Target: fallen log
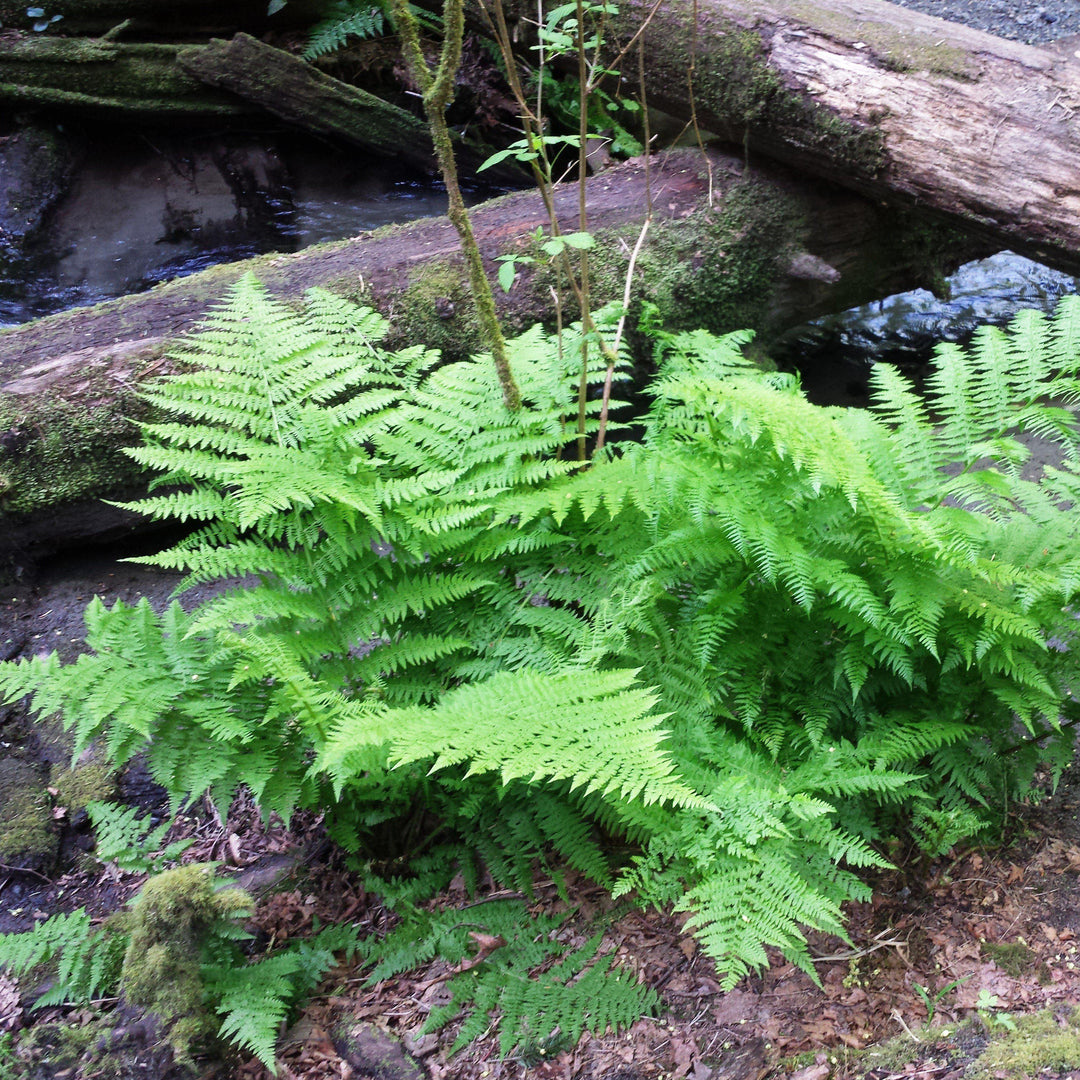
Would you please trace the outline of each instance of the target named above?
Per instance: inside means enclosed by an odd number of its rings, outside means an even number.
[[[242,117],[247,123],[260,116],[272,116],[300,130],[327,136],[429,173],[435,172],[434,150],[425,124],[409,111],[330,76],[300,58],[240,32],[230,40],[214,40],[204,45],[123,43],[83,38],[18,37],[0,44],[0,105],[45,107],[166,125],[179,120],[189,122]],[[476,171],[488,151],[468,145],[454,135],[463,170]],[[509,182],[520,174],[505,167],[492,182]]]
[[[212,89],[182,69],[178,57],[200,50],[203,46],[150,43],[124,44],[94,39],[18,35],[0,40],[0,109],[7,111],[30,108],[63,109],[77,114],[98,113],[128,121],[154,121],[163,124],[254,115],[258,108],[236,96]]]
[[[289,255],[271,255],[219,267],[134,295],[0,331],[0,555],[41,551],[71,540],[78,509],[88,499],[122,491],[136,476],[119,449],[136,438],[129,418],[141,415],[138,381],[167,369],[169,343],[191,329],[239,276],[250,271],[287,302],[299,302],[305,290],[318,285],[380,309],[392,319],[395,346],[420,341],[453,357],[482,348],[454,231],[445,217],[397,226]],[[594,296],[598,302],[621,298],[631,249],[641,229],[652,193],[653,223],[636,265],[634,297],[656,303],[669,328],[704,326],[718,332],[756,325],[766,337],[805,319],[912,286],[966,258],[985,253],[836,187],[804,182],[778,167],[747,173],[740,158],[688,151],[616,167],[588,180],[588,218],[598,243],[592,254]],[[511,331],[555,318],[550,292],[556,276],[536,243],[535,231],[547,223],[538,193],[526,191],[492,200],[473,210],[474,227],[493,278],[498,255],[528,256],[511,291],[498,296],[502,319]],[[556,203],[564,229],[576,229],[577,189],[571,184],[556,190]]]
[[[177,58],[183,70],[207,85],[223,89],[301,129],[331,136],[391,158],[398,158],[423,171],[435,171],[434,151],[426,125],[412,114],[373,95],[329,76],[301,59],[240,32],[230,40],[215,40],[197,50],[187,50]],[[474,153],[463,167],[475,169],[483,159]]]
[[[624,89],[637,83],[636,49],[644,49],[645,95],[649,104],[688,120],[691,97],[699,125],[739,145],[748,145],[754,162],[764,155],[880,199],[943,216],[1013,249],[1072,273],[1080,269],[1080,66],[1073,57],[1013,42],[877,0],[621,0],[617,15],[608,15],[607,34],[612,54],[630,43],[648,20],[623,62]],[[535,20],[535,6],[523,4],[522,20]],[[693,56],[693,91],[687,88]]]

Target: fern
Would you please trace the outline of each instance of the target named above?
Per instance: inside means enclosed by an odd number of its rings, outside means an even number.
[[[223,806],[246,784],[266,811],[312,807],[392,892],[409,897],[482,859],[495,876],[526,890],[536,861],[562,861],[642,901],[685,906],[729,986],[777,946],[809,970],[806,927],[843,932],[842,902],[867,895],[857,870],[883,863],[879,846],[902,827],[934,852],[993,827],[1004,800],[1024,795],[1041,760],[1059,769],[1070,749],[1061,720],[1077,677],[1069,642],[1080,576],[1078,518],[1061,510],[1080,498],[1080,436],[1065,403],[1080,402],[1080,302],[1064,302],[1051,321],[1024,314],[1006,331],[980,334],[969,349],[942,347],[926,403],[893,371],[875,375],[876,410],[849,412],[812,407],[791,377],[760,372],[740,351],[748,335],[658,335],[658,367],[641,443],[612,446],[585,470],[574,463],[581,329],[567,330],[561,347],[535,328],[509,344],[526,408],[509,414],[487,358],[440,366],[424,348],[385,352],[381,317],[318,292],[303,313],[283,307],[247,278],[178,356],[187,369],[149,392],[165,419],[148,426],[137,460],[159,473],[155,493],[132,508],[196,525],[190,537],[147,561],[186,572],[185,584],[230,577],[224,593],[190,611],[92,604],[87,613],[89,652],[67,667],[53,657],[0,666],[0,693],[62,715],[81,748],[93,740],[119,762],[146,747],[151,768],[177,804],[207,792]],[[1022,433],[1054,441],[1062,459],[1037,482],[1026,473]],[[266,1040],[238,1013],[234,1031],[265,1054]],[[419,849],[433,819],[445,826],[438,843]],[[586,399],[586,432],[596,431],[598,402]],[[627,843],[637,852],[622,866],[609,853]],[[601,382],[606,366],[590,359],[587,376]]]
[[[498,1027],[500,1053],[505,1057],[523,1042],[543,1045],[557,1033],[572,1046],[585,1028],[596,1033],[627,1026],[642,1015],[656,1011],[659,997],[621,968],[612,969],[612,957],[596,958],[600,935],[569,953],[556,936],[563,919],[556,917],[530,918],[521,901],[490,901],[463,911],[413,912],[384,939],[365,944],[364,953],[369,961],[378,961],[368,980],[371,984],[429,962],[438,955],[461,970],[447,981],[450,1002],[431,1011],[423,1031],[438,1031],[464,1014],[464,1019],[449,1052],[454,1054],[493,1025]],[[479,945],[483,950],[478,957],[470,955]]]
[[[353,0],[339,0],[331,6],[327,15],[312,27],[307,44],[302,54],[304,60],[313,60],[342,48],[350,37],[368,38],[381,35],[384,31],[385,17],[383,8],[377,5],[358,3]]]
[[[139,822],[137,808],[123,807],[101,802],[90,802],[86,807],[93,825],[96,843],[95,854],[99,861],[115,863],[119,869],[129,872],[156,872],[166,864],[175,861],[194,841],[190,839],[178,840],[163,847],[162,843],[170,825],[166,822],[152,828]],[[155,857],[150,855],[154,852],[160,852]]]
[[[81,908],[68,914],[54,915],[37,924],[32,931],[0,935],[0,966],[16,977],[26,974],[40,965],[50,964],[54,970],[51,987],[35,1000],[34,1008],[63,1004],[88,1004],[113,992],[119,977],[122,958],[127,942],[126,935],[111,928],[94,929],[89,915]]]

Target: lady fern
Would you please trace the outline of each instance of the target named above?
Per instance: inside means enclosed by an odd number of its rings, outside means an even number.
[[[305,60],[314,60],[339,49],[345,45],[350,37],[366,38],[379,36],[384,32],[385,14],[381,4],[358,3],[353,0],[339,0],[329,7],[327,14],[312,27],[307,44],[302,55]]]
[[[425,875],[477,848],[497,874],[527,888],[532,860],[555,854],[620,891],[685,907],[730,985],[776,947],[810,970],[805,926],[842,933],[842,901],[867,895],[857,869],[884,863],[877,842],[906,827],[932,852],[966,838],[1000,815],[1000,799],[1022,796],[1040,759],[1060,768],[1072,745],[1059,721],[1077,674],[1069,645],[1080,572],[1076,516],[1061,511],[1080,495],[1080,440],[1068,404],[1079,400],[1080,302],[1063,304],[1052,321],[1025,314],[1007,331],[981,334],[968,351],[942,348],[926,401],[888,369],[875,376],[876,409],[850,413],[810,406],[791,377],[759,372],[740,352],[747,335],[663,337],[642,442],[611,446],[585,469],[564,452],[575,439],[579,348],[532,330],[510,345],[526,407],[510,413],[486,358],[440,367],[423,347],[384,353],[380,317],[320,293],[302,314],[275,303],[249,278],[181,353],[188,370],[151,390],[151,400],[176,418],[149,425],[136,459],[159,472],[158,493],[133,506],[154,517],[194,522],[193,534],[149,563],[186,570],[188,582],[233,578],[223,594],[192,610],[90,606],[87,654],[67,668],[51,657],[0,668],[0,688],[9,698],[26,694],[122,760],[147,745],[152,770],[178,802],[207,791],[224,804],[246,783],[266,810],[318,807],[336,835],[375,861],[409,854],[377,848],[385,835],[409,836],[418,811],[446,825]],[[1022,435],[1052,440],[1061,459],[1038,480],[1029,473]],[[620,865],[603,838],[613,835],[636,846],[636,857]],[[601,403],[587,400],[590,430]]]

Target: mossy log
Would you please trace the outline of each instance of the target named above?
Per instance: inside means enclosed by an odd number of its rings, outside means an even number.
[[[216,268],[125,298],[48,317],[0,333],[0,555],[49,549],[109,525],[109,517],[96,514],[79,525],[86,500],[122,491],[136,476],[119,449],[136,438],[129,417],[140,415],[138,380],[165,370],[168,345],[198,322],[241,274],[252,271],[276,296],[298,303],[307,289],[317,285],[379,308],[393,321],[395,345],[421,341],[453,357],[480,348],[455,232],[445,217],[419,221],[286,255],[270,255]],[[669,328],[704,326],[718,332],[754,325],[767,336],[810,318],[915,285],[967,258],[986,253],[836,187],[802,181],[780,168],[746,171],[740,158],[687,151],[611,168],[588,181],[588,221],[599,241],[591,256],[596,301],[621,298],[629,258],[652,196],[653,222],[635,268],[634,297],[656,302]],[[510,293],[498,293],[501,315],[510,331],[556,319],[550,291],[556,279],[533,234],[547,223],[539,195],[529,190],[493,200],[472,210],[476,234],[493,278],[498,255],[528,256]],[[559,188],[556,203],[565,229],[576,229],[577,188]]]
[[[879,0],[658,0],[620,0],[618,14],[608,17],[608,40],[613,51],[626,45],[648,19],[647,25],[622,62],[624,93],[637,82],[639,44],[643,51],[647,102],[680,118],[689,118],[691,95],[699,125],[749,149],[753,163],[765,155],[875,197],[945,216],[1018,251],[1072,273],[1080,269],[1080,66],[1073,57],[1013,42]],[[523,4],[522,20],[536,19],[533,6]],[[693,93],[688,91],[691,58]]]
[[[99,113],[134,121],[174,122],[183,119],[193,121],[256,114],[259,108],[232,94],[213,89],[185,71],[178,61],[184,55],[198,52],[203,46],[150,43],[124,44],[94,39],[18,35],[0,40],[0,110],[35,108],[58,109],[78,113]]]
[[[409,111],[325,74],[300,58],[240,32],[230,40],[214,40],[205,44],[120,43],[95,39],[19,35],[0,43],[0,106],[41,107],[87,113],[119,115],[126,119],[161,123],[242,117],[248,123],[257,116],[271,116],[302,130],[334,138],[431,173],[435,170],[434,152],[426,126]],[[475,169],[482,161],[481,153],[459,144],[463,169]]]
[[[391,158],[396,157],[415,167],[430,172],[435,168],[434,150],[425,124],[412,114],[373,95],[331,77],[297,57],[240,32],[230,40],[215,40],[197,50],[186,50],[177,59],[185,72],[210,86],[226,90],[301,129],[331,136]]]

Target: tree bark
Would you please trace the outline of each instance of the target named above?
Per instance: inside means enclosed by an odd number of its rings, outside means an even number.
[[[138,381],[168,369],[167,351],[178,336],[191,330],[240,275],[251,271],[286,302],[299,302],[307,288],[322,286],[378,308],[392,320],[394,346],[421,341],[452,358],[481,348],[455,233],[446,218],[397,226],[289,255],[272,255],[219,267],[131,296],[0,331],[0,559],[18,549],[37,551],[78,537],[70,510],[90,499],[121,492],[137,478],[119,449],[137,437],[129,418],[139,416]],[[780,167],[746,171],[740,158],[686,151],[644,162],[632,161],[589,179],[588,218],[598,241],[592,259],[595,300],[621,299],[629,258],[652,196],[653,223],[636,265],[633,296],[657,304],[669,329],[705,326],[719,333],[754,324],[767,336],[812,317],[912,286],[988,249],[929,231],[920,223],[836,187],[795,177]],[[510,332],[556,317],[549,293],[556,279],[533,236],[546,222],[539,194],[527,190],[473,208],[474,227],[492,277],[498,255],[528,257],[510,293],[497,292],[503,321]],[[555,192],[563,229],[575,229],[577,187],[571,184]]]
[[[645,88],[649,104],[688,120],[692,98],[700,126],[750,150],[752,162],[764,155],[878,198],[941,216],[1068,272],[1080,271],[1080,66],[1073,58],[1006,40],[878,0],[658,0],[620,0],[618,14],[609,17],[608,38],[613,52],[628,44],[643,24]],[[623,79],[637,83],[637,42],[622,62]],[[535,20],[535,8],[526,4],[521,16]],[[694,64],[692,95],[687,78],[692,57]]]

